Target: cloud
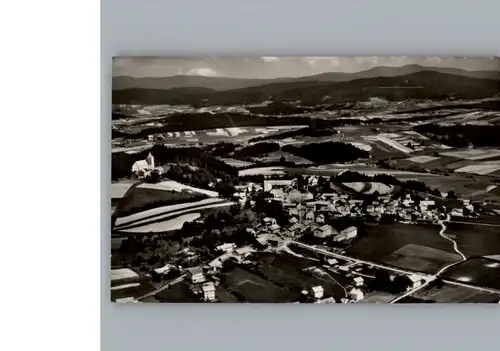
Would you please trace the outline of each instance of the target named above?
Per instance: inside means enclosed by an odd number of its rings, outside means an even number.
[[[210,77],[214,77],[219,75],[218,72],[210,68],[193,68],[187,72],[187,75],[194,75]]]

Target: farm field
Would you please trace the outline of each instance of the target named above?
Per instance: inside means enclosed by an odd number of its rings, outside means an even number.
[[[284,167],[259,167],[257,168],[253,168],[242,170],[241,169],[238,173],[239,176],[256,175],[283,175],[285,174],[284,169]]]
[[[389,264],[403,268],[419,270],[422,269],[428,273],[434,273],[447,263],[454,261],[456,257],[451,242],[445,239],[439,235],[440,226],[428,225],[416,225],[397,223],[391,224],[381,224],[375,227],[361,227],[358,236],[347,250],[347,254],[356,257],[377,262]],[[411,265],[417,266],[413,269]]]
[[[220,196],[217,192],[199,188],[188,186],[172,180],[163,181],[158,183],[143,183],[137,186],[137,188],[151,189],[160,190],[172,191],[181,192],[190,192],[203,194],[207,196],[214,197]]]
[[[279,302],[292,302],[296,296],[294,294],[290,294],[287,289],[278,286],[268,281],[267,281],[252,273],[237,266],[235,269],[223,275],[222,284],[227,291],[238,298],[239,297],[246,302],[260,303]]]
[[[293,162],[296,164],[312,164],[312,162],[302,157],[294,155],[290,153],[281,151],[277,151],[271,153],[266,156],[264,156],[258,157],[254,159],[255,161],[264,162],[276,162],[281,160],[281,157],[284,157],[287,162]]]
[[[442,277],[449,280],[467,283],[484,287],[488,287],[496,289],[500,289],[500,261],[493,260],[485,258],[471,258],[471,259],[452,267],[443,274]]]
[[[364,296],[366,297],[358,302],[359,303],[388,303],[398,297],[397,296],[386,292],[376,291],[372,293],[369,293],[371,294]]]
[[[122,180],[111,184],[111,198],[114,199],[120,199],[124,197],[127,192],[137,181],[133,180],[131,180],[125,179],[127,180]]]
[[[185,222],[190,222],[195,220],[201,217],[201,213],[189,213],[180,215],[172,219],[168,219],[163,221],[153,222],[148,224],[136,226],[121,228],[116,229],[122,232],[135,233],[158,233],[171,231],[181,229]]]
[[[433,301],[437,303],[496,303],[500,300],[500,295],[494,294],[465,287],[445,283],[442,287],[430,286],[422,289],[411,295],[411,297],[417,298],[426,301]]]
[[[136,298],[140,296],[144,295],[152,291],[154,291],[154,287],[150,283],[146,281],[142,281],[137,285],[131,285],[127,288],[117,289],[111,289],[111,300],[114,301],[120,299],[131,297]]]
[[[192,202],[188,202],[177,204],[158,207],[148,210],[136,213],[126,216],[118,218],[117,219],[115,224],[118,226],[131,224],[141,220],[148,219],[165,214],[170,213],[177,210],[194,207],[222,202],[225,200],[218,198],[210,198]]]
[[[147,188],[133,187],[117,205],[115,212],[115,217],[129,217],[129,215],[142,211],[149,210],[154,211],[158,208],[175,205],[187,204],[205,199],[206,195],[195,193],[177,192],[173,191],[161,190]],[[123,219],[118,219],[117,222],[123,221]]]
[[[245,161],[243,161],[231,158],[217,158],[221,161],[231,166],[236,168],[240,168],[247,167],[253,165],[253,163]]]
[[[500,226],[494,226],[482,225],[478,223],[472,223],[468,224],[462,223],[446,223],[447,229],[445,233],[446,235],[455,237],[459,248],[467,257],[493,255],[500,254]]]
[[[197,219],[202,215],[198,212],[206,212],[203,210],[210,210],[216,208],[227,207],[235,204],[232,202],[222,202],[208,205],[191,207],[183,210],[176,211],[165,213],[162,215],[156,217],[152,217],[136,221],[135,222],[115,227],[115,230],[129,232],[146,233],[150,231],[155,232],[164,232],[172,230],[180,229],[184,223]]]
[[[460,255],[424,246],[412,244],[406,244],[406,245],[396,250],[391,254],[387,256],[383,259],[384,262],[391,265],[408,269],[431,273],[437,272],[441,268],[448,263],[451,263],[460,260]]]
[[[188,283],[183,281],[173,285],[167,289],[161,291],[156,294],[155,297],[158,302],[171,303],[186,303],[201,302],[199,297],[198,297],[192,292]]]
[[[474,165],[469,165],[455,170],[455,172],[462,173],[471,173],[481,175],[486,175],[497,171],[500,170],[500,165],[488,164],[490,165],[481,164],[478,164]]]
[[[439,159],[439,157],[432,156],[426,155],[422,155],[420,156],[415,156],[407,159],[407,160],[412,162],[421,164],[430,162]]]
[[[394,190],[394,186],[376,182],[355,182],[351,183],[343,183],[343,185],[348,187],[360,193],[365,194],[372,194],[377,192],[381,195],[388,194],[392,193]]]
[[[466,150],[460,150],[448,152],[441,153],[440,155],[453,157],[470,160],[478,160],[500,156],[500,150],[494,149],[468,149]]]

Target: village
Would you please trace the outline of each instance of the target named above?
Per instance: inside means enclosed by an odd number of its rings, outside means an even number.
[[[468,200],[460,200],[461,206],[449,208],[443,205],[438,206],[435,200],[406,193],[400,197],[387,195],[371,196],[365,199],[354,198],[345,192],[318,192],[318,176],[302,176],[300,188],[297,179],[266,179],[261,183],[251,182],[236,186],[237,192],[232,196],[242,208],[252,208],[256,205],[253,199],[256,193],[265,194],[266,201],[280,204],[287,218],[287,223],[268,216],[261,218],[256,226],[244,228],[255,240],[255,244],[239,246],[230,242],[223,242],[215,248],[216,257],[209,260],[187,247],[176,253],[185,258],[183,266],[177,266],[169,263],[149,273],[136,272],[129,268],[112,269],[112,289],[119,290],[125,287],[140,287],[144,278],[152,278],[154,289],[141,296],[120,296],[115,302],[147,302],[152,299],[161,300],[158,296],[179,290],[175,299],[168,297],[163,302],[227,302],[228,291],[243,296],[239,299],[246,302],[245,292],[228,290],[225,272],[237,268],[253,274],[262,270],[261,255],[286,255],[305,262],[310,262],[310,266],[300,269],[312,279],[303,279],[300,294],[284,298],[283,302],[308,303],[353,303],[374,299],[374,285],[380,277],[380,271],[389,273],[383,285],[390,286],[392,281],[396,294],[404,294],[429,282],[429,276],[425,274],[360,260],[346,255],[345,248],[359,235],[357,226],[344,224],[358,220],[376,225],[389,217],[391,221],[407,224],[424,222],[438,225],[449,216],[464,217],[476,217],[475,206]],[[325,289],[325,283],[337,285],[343,293],[334,294],[332,289]],[[339,227],[331,222],[343,218],[343,226]],[[189,262],[199,262],[193,267]],[[252,277],[246,280],[252,282]]]

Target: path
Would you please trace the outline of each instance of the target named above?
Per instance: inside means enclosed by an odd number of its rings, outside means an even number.
[[[440,236],[447,240],[451,241],[453,245],[454,251],[461,256],[460,260],[453,262],[447,265],[441,269],[435,274],[427,278],[425,282],[419,286],[392,300],[388,303],[395,303],[413,294],[427,286],[430,283],[435,280],[443,273],[448,269],[454,266],[467,260],[466,256],[459,250],[457,242],[444,234],[447,228],[444,222],[450,221],[450,216],[448,213],[445,220],[440,220],[439,223],[442,227],[439,233]]]

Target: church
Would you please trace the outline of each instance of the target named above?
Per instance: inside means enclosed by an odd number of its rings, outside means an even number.
[[[132,174],[140,178],[143,178],[148,176],[154,171],[159,172],[160,176],[164,170],[160,167],[156,167],[155,169],[155,161],[153,155],[149,153],[145,160],[139,160],[134,163],[131,170]]]

